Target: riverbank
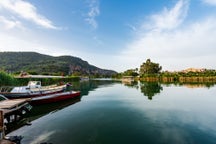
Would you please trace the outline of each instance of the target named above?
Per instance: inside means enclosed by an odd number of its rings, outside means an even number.
[[[10,74],[8,74],[4,72],[0,72],[0,86],[14,86],[23,85],[27,85],[29,81],[42,81],[40,82],[44,85],[47,85],[61,83],[77,81],[81,80],[79,79],[81,78],[77,76],[65,77],[16,77]]]
[[[149,82],[161,82],[168,83],[166,82],[171,83],[178,82],[182,83],[186,82],[189,83],[187,82],[198,83],[216,83],[216,76],[204,77],[199,77],[195,76],[191,77],[184,76],[176,77],[172,77],[156,76],[148,76],[150,77],[135,78],[137,80]]]

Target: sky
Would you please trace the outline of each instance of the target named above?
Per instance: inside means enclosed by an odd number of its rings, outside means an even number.
[[[114,70],[118,72],[122,72],[131,69],[139,68],[141,64],[150,58],[152,62],[158,63],[162,66],[162,70],[177,71],[192,67],[199,68],[216,69],[216,0],[54,0],[0,0],[0,52],[11,51],[31,51],[54,56],[68,55],[78,57],[100,68]]]

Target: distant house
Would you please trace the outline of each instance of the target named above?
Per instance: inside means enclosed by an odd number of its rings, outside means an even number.
[[[189,68],[181,71],[185,73],[192,72],[203,72],[207,69],[201,68],[203,69],[193,68]]]
[[[19,76],[20,77],[26,77],[30,74],[29,73],[22,71],[21,72]]]
[[[123,76],[122,78],[122,82],[124,82],[128,83],[129,81],[129,83],[134,81],[134,76]]]

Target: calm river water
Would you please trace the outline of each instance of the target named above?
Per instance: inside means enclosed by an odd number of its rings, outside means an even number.
[[[73,100],[55,104],[38,106],[33,108],[31,113],[27,116],[27,120],[31,121],[32,125],[28,126],[23,126],[8,134],[11,135],[23,135],[22,144],[38,144],[42,143],[63,144],[150,144],[216,144],[216,86],[206,85],[165,85],[157,83],[146,83],[124,84],[117,82],[96,80],[96,81],[77,83],[74,84],[74,88],[81,91],[82,95],[80,98]]]

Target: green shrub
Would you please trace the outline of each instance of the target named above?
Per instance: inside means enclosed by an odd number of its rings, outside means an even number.
[[[4,72],[0,71],[0,86],[10,86],[18,84],[17,83],[16,79],[11,75]]]

